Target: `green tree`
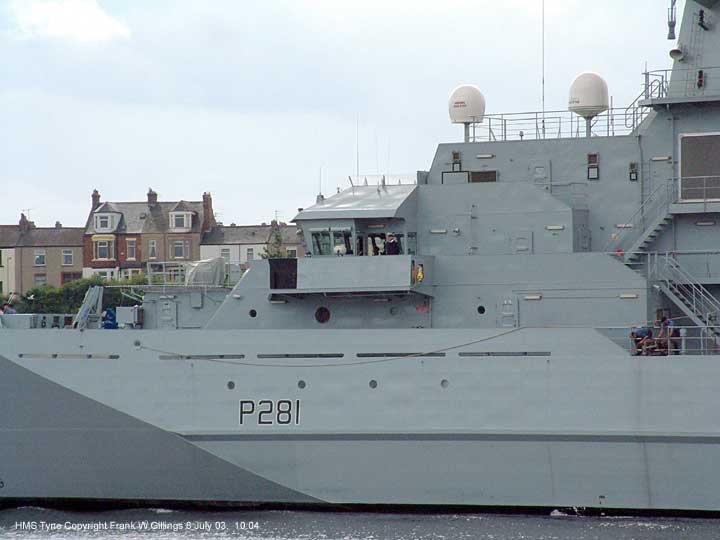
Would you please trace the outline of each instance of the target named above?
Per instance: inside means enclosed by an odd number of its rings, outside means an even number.
[[[282,251],[283,238],[281,229],[277,221],[273,220],[271,223],[271,229],[267,246],[264,253],[261,254],[262,258],[266,259],[273,258],[284,258],[288,256]]]

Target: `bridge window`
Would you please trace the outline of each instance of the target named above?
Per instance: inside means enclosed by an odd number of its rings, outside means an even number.
[[[332,247],[331,236],[329,231],[320,231],[318,232],[313,232],[312,236],[313,254],[318,255],[332,255]]]

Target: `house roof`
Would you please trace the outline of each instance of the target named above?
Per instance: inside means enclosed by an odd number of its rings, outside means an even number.
[[[254,244],[264,244],[268,242],[271,228],[269,225],[252,225],[248,226],[216,226],[210,231],[205,233],[202,238],[201,244],[210,245]]]
[[[52,227],[44,228],[32,227],[22,232],[21,227],[17,225],[0,225],[0,248],[25,247],[81,247],[83,244],[83,237],[85,230],[79,227]]]
[[[93,215],[100,213],[117,213],[121,214],[120,222],[113,232],[126,234],[161,233],[170,232],[169,221],[169,214],[174,211],[185,211],[193,213],[190,232],[197,233],[201,232],[203,217],[203,203],[199,201],[186,201],[160,202],[152,204],[142,200],[142,202],[104,202],[93,212],[89,215],[86,225],[85,234],[96,234]]]

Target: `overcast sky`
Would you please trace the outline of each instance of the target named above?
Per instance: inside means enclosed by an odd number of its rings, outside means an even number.
[[[142,200],[151,186],[162,200],[200,200],[203,191],[211,191],[220,221],[248,224],[271,220],[277,211],[281,220],[291,220],[297,208],[312,205],[319,188],[320,168],[325,195],[348,186],[347,176],[356,170],[356,122],[359,117],[360,174],[412,174],[429,168],[437,143],[461,139],[463,129],[448,122],[447,99],[453,88],[462,83],[478,84],[487,99],[487,113],[535,111],[541,107],[541,0],[307,0],[0,0],[0,224],[16,223],[25,208],[38,225],[83,225],[89,209],[91,191],[97,187],[104,200]],[[546,109],[567,109],[567,90],[574,77],[582,71],[596,71],[606,79],[616,106],[627,105],[639,94],[646,60],[651,69],[670,68],[666,22],[669,0],[546,0]]]

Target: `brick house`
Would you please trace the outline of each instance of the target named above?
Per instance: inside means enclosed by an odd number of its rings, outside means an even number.
[[[150,188],[145,202],[101,202],[99,193],[95,189],[92,194],[92,208],[86,223],[84,238],[84,249],[83,272],[85,276],[98,275],[107,279],[122,279],[144,272],[148,262],[191,261],[200,259],[200,242],[202,233],[211,229],[215,224],[211,193],[204,193],[201,201],[188,201],[160,202],[156,193]]]
[[[15,294],[22,295],[32,288],[46,284],[58,287],[66,283],[82,277],[83,256],[82,252],[84,229],[80,227],[63,227],[58,221],[54,227],[38,227],[22,213],[18,225],[0,225],[0,294],[7,295]]]

